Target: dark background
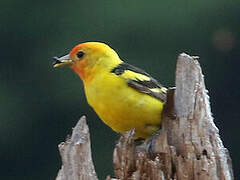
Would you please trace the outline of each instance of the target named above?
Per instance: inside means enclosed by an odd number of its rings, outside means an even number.
[[[106,42],[118,52],[121,58],[130,63],[144,69],[166,86],[174,86],[175,67],[176,59],[179,53],[184,52],[201,57],[200,61],[209,93],[213,115],[225,145],[229,150],[233,161],[235,176],[240,177],[239,130],[240,121],[239,114],[239,86],[240,16],[240,1],[224,0],[181,1],[177,0],[165,1],[154,0],[150,1],[143,0],[99,1],[95,0],[89,1],[74,0],[70,1],[52,0],[33,1],[3,0],[0,4],[0,95],[0,159],[1,179],[8,180],[30,180],[55,179],[61,164],[57,146],[69,133],[81,115],[87,115],[91,133],[93,156],[98,176],[102,179],[112,172],[112,151],[118,136],[100,121],[94,112],[87,104],[84,94],[81,80],[69,69],[53,69],[51,57],[64,55],[70,51],[72,47],[79,43],[87,41],[99,41]]]

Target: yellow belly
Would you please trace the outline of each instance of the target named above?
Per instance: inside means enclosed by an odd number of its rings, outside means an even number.
[[[162,102],[146,94],[140,92],[128,86],[124,79],[108,75],[103,78],[101,77],[97,78],[89,84],[85,84],[85,91],[87,98],[88,102],[93,108],[98,115],[104,123],[111,127],[114,131],[122,133],[135,127],[136,131],[135,138],[149,138],[152,134],[158,130],[161,122],[161,114],[163,106]]]

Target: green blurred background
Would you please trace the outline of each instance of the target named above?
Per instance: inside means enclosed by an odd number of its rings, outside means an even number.
[[[240,0],[223,0],[181,1],[177,0],[165,1],[127,0],[85,1],[75,0],[71,1],[51,0],[33,1],[1,0],[0,5],[0,38],[1,42],[0,89],[0,159],[1,179],[8,180],[39,180],[54,179],[61,166],[61,162],[57,147],[60,142],[65,140],[66,135],[71,133],[71,130],[81,115],[87,115],[91,133],[93,156],[98,176],[102,179],[112,172],[112,151],[118,136],[102,123],[91,108],[87,104],[84,94],[81,80],[69,69],[53,69],[51,57],[65,55],[76,44],[87,41],[99,41],[106,42],[118,52],[121,58],[132,64],[144,69],[166,86],[174,86],[175,66],[178,54],[184,52],[201,57],[200,61],[205,77],[206,85],[209,91],[213,115],[225,145],[229,150],[233,161],[235,176],[239,177],[240,173],[239,120],[239,90],[240,20]]]

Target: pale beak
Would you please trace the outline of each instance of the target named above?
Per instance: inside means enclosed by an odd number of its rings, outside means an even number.
[[[69,54],[64,56],[63,56],[59,58],[57,57],[53,57],[54,60],[53,65],[54,68],[59,67],[69,67],[73,65],[73,62],[70,58]]]

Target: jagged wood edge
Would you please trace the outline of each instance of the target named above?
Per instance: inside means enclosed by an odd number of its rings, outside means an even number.
[[[59,149],[62,161],[62,166],[58,173],[56,180],[98,180],[95,170],[92,159],[91,152],[89,129],[86,123],[86,117],[82,116],[75,127],[74,127],[71,138],[68,138],[66,141],[59,144]]]

